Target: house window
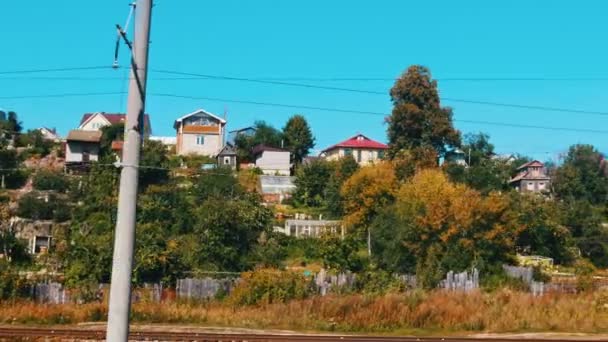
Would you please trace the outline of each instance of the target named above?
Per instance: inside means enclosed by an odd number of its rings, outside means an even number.
[[[544,182],[540,182],[538,185],[538,186],[540,190],[544,190],[545,188],[545,184]]]
[[[35,236],[34,240],[33,253],[35,254],[44,253],[48,251],[50,246],[51,238],[52,237],[46,236]]]
[[[528,182],[527,185],[527,189],[530,190],[534,190],[534,182]]]
[[[362,152],[361,150],[357,150],[357,162],[361,162],[362,158]]]
[[[198,135],[196,138],[196,144],[199,145],[204,145],[204,136],[202,135]]]
[[[378,159],[383,159],[385,154],[385,151],[383,150],[379,150],[378,153]]]
[[[224,159],[224,163],[225,165],[229,165],[231,164],[230,160],[231,158],[227,156],[225,156]]]
[[[347,148],[345,149],[344,150],[344,155],[347,156],[352,156],[353,152],[351,148]]]

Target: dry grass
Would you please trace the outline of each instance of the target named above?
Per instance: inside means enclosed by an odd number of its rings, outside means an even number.
[[[308,331],[389,332],[409,331],[430,332],[501,332],[534,331],[577,332],[591,333],[608,332],[608,293],[569,295],[547,295],[536,299],[528,294],[505,290],[490,294],[485,293],[459,294],[440,292],[427,293],[391,294],[379,297],[368,297],[360,295],[319,297],[282,304],[236,307],[221,303],[198,304],[176,303],[138,303],[134,305],[133,321],[152,323],[177,323],[219,326],[236,326],[246,328],[272,328]],[[66,305],[41,305],[22,303],[0,303],[0,323],[61,324],[105,320],[107,310],[104,304]]]

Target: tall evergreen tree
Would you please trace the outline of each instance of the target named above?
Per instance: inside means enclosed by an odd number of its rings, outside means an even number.
[[[432,80],[430,70],[423,66],[415,65],[410,67],[395,83],[389,93],[394,106],[392,113],[388,119],[389,158],[394,158],[400,151],[414,149],[422,147],[430,147],[434,149],[439,157],[443,156],[448,149],[460,145],[460,133],[453,127],[451,107],[441,107],[436,81]]]
[[[283,134],[285,142],[285,147],[291,152],[292,160],[295,164],[300,164],[305,156],[306,157],[315,144],[315,139],[305,118],[301,115],[293,115],[287,122],[283,130]]]

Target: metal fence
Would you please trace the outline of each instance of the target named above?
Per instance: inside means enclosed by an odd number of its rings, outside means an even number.
[[[229,293],[237,281],[234,279],[216,279],[207,277],[202,279],[192,278],[180,279],[177,281],[176,292],[177,298],[184,299],[210,299],[214,298],[221,293]]]
[[[54,304],[64,304],[70,302],[70,297],[67,290],[63,286],[62,284],[56,283],[38,283],[33,286],[33,297],[37,303]]]
[[[479,271],[475,268],[471,271],[466,271],[459,273],[455,273],[452,271],[448,272],[445,279],[441,281],[439,287],[451,291],[463,291],[468,292],[479,288]]]

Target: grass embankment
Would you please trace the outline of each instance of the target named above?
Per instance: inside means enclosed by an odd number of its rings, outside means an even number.
[[[569,295],[547,295],[537,298],[525,293],[503,290],[493,293],[481,293],[463,294],[445,292],[394,294],[373,297],[358,295],[318,297],[279,304],[268,304],[236,307],[222,302],[203,303],[138,303],[133,306],[133,323],[172,323],[214,326],[230,326],[246,328],[286,329],[302,331],[333,331],[369,333],[407,333],[506,332],[539,331],[590,333],[608,332],[608,293]],[[72,324],[81,322],[102,321],[106,319],[107,307],[103,304],[65,305],[41,305],[29,302],[0,302],[0,323],[31,324]]]

